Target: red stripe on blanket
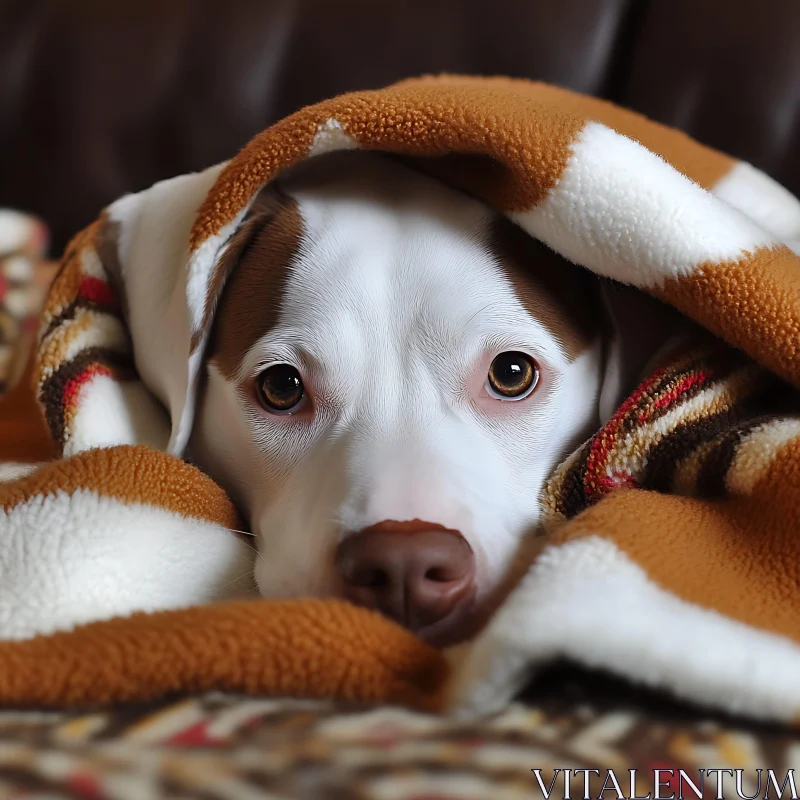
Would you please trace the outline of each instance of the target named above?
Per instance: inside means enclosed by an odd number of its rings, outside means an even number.
[[[208,728],[209,724],[209,720],[203,720],[191,726],[168,738],[164,743],[167,746],[191,746],[195,747],[210,746],[214,747],[223,746],[227,744],[226,740],[215,737],[210,734]]]
[[[86,800],[101,799],[104,795],[99,778],[95,775],[87,771],[82,770],[78,770],[67,776],[65,780],[67,788]]]
[[[102,305],[117,307],[117,301],[109,284],[97,278],[91,277],[84,277],[81,281],[78,291],[78,297]]]
[[[676,386],[661,397],[654,401],[653,406],[654,409],[662,409],[668,406],[677,400],[690,389],[699,383],[709,382],[710,377],[710,373],[704,370],[699,371],[686,377]],[[648,415],[644,414],[638,418],[643,421]]]
[[[101,364],[93,363],[80,373],[66,383],[62,395],[62,405],[66,408],[71,406],[77,402],[79,393],[83,386],[99,375],[110,376],[111,372],[110,368]]]
[[[620,486],[622,476],[618,475],[614,478],[601,474],[614,443],[620,427],[633,408],[661,379],[667,370],[661,368],[654,373],[633,392],[621,406],[592,442],[589,454],[587,458],[584,477],[584,492],[587,498],[593,497],[599,491],[607,492],[612,488]]]
[[[628,488],[640,488],[638,481],[631,474],[617,471],[610,476],[606,475],[596,479],[596,490],[598,494],[607,494],[615,490],[623,487]]]

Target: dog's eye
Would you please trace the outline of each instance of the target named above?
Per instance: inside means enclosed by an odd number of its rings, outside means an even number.
[[[301,377],[297,369],[288,364],[276,364],[265,369],[257,378],[257,392],[260,403],[266,410],[274,412],[289,412],[297,408],[305,398],[305,391]]]
[[[539,371],[535,361],[524,353],[510,351],[499,354],[493,361],[488,372],[488,388],[491,394],[499,399],[512,400],[520,400],[529,395],[536,386],[539,376]]]

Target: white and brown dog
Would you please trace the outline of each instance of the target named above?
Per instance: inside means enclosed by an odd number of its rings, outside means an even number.
[[[190,445],[191,457],[231,493],[250,521],[259,551],[255,572],[261,594],[272,597],[341,596],[389,615],[436,645],[452,644],[471,637],[502,597],[538,526],[541,488],[554,467],[607,417],[643,358],[609,346],[613,331],[607,289],[480,203],[390,158],[347,152],[308,161],[260,194],[225,254],[237,263],[220,299],[207,352],[207,368]],[[634,349],[650,354],[659,329],[648,325],[649,335],[634,337]]]

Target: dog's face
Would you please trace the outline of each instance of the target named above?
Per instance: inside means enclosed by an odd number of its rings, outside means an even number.
[[[208,348],[207,372],[191,446],[193,457],[231,492],[248,517],[259,548],[255,574],[262,594],[275,597],[341,596],[385,612],[439,645],[467,637],[539,521],[541,486],[557,463],[596,427],[603,356],[602,320],[594,288],[586,276],[479,203],[397,163],[377,156],[319,159],[259,197],[225,257],[238,262],[222,294]]]

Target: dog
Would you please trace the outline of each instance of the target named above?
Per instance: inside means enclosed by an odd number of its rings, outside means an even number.
[[[541,517],[540,493],[553,468],[606,420],[660,338],[652,326],[632,338],[640,353],[624,352],[608,288],[481,203],[400,160],[378,154],[346,153],[316,157],[287,173],[259,194],[223,256],[234,267],[219,300],[206,356],[204,381],[189,449],[192,460],[226,488],[249,521],[259,551],[254,571],[260,593],[267,597],[338,596],[388,615],[437,647],[451,646],[473,637],[508,592],[518,565],[528,563]]]

